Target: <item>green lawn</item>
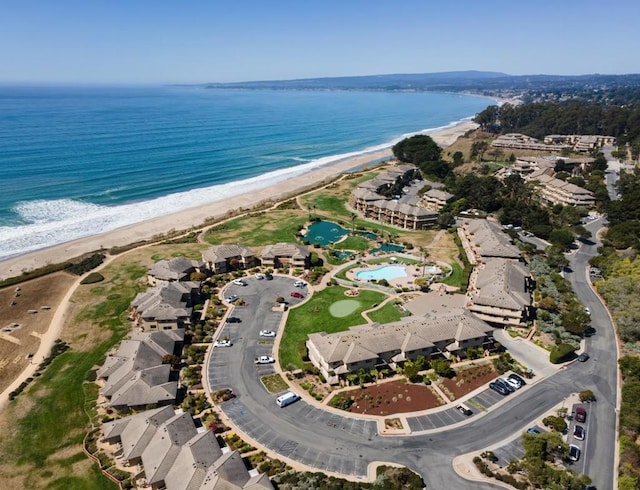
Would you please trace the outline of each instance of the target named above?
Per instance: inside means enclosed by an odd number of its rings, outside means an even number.
[[[212,228],[207,232],[204,238],[208,243],[213,245],[225,243],[241,243],[247,246],[261,246],[281,242],[295,242],[297,233],[308,220],[308,215],[306,211],[284,209],[286,210],[272,210],[249,216],[239,217]]]
[[[388,303],[381,308],[377,310],[371,312],[367,314],[372,321],[383,324],[392,322],[399,321],[403,316],[401,312],[396,305],[392,303]]]
[[[347,238],[333,245],[335,248],[341,250],[346,250],[365,251],[371,247],[370,241],[363,237],[359,236],[348,236]]]
[[[358,300],[361,304],[359,308],[348,316],[341,318],[334,318],[329,312],[329,308],[333,303],[350,298],[343,294],[348,289],[340,286],[333,286],[315,293],[308,302],[290,311],[282,340],[280,345],[279,356],[280,365],[285,369],[290,364],[302,367],[302,358],[306,353],[305,343],[309,334],[323,331],[330,333],[343,331],[352,326],[367,323],[360,313],[364,310],[370,309],[373,304],[380,303],[386,298],[385,294],[377,291],[361,290],[359,295],[353,299]]]
[[[89,349],[76,351],[72,340],[70,350],[57,357],[37,380],[10,404],[6,415],[13,421],[13,431],[0,437],[0,458],[4,464],[2,471],[13,465],[14,476],[23,476],[26,488],[81,489],[113,489],[118,487],[102,475],[95,464],[89,462],[81,448],[81,443],[91,423],[99,423],[95,418],[94,405],[97,392],[95,384],[86,384],[87,376],[94,366],[102,363],[107,352],[124,338],[128,330],[127,309],[134,296],[140,289],[139,278],[146,272],[146,268],[137,263],[124,265],[113,264],[101,271],[107,280],[98,287],[84,286],[80,295],[72,297],[77,301],[76,321],[90,326],[96,331],[92,341],[88,341]],[[80,297],[96,298],[94,303],[79,300]],[[83,333],[74,337],[81,343],[87,334]]]
[[[450,286],[458,287],[462,289],[466,288],[468,281],[468,277],[465,272],[462,266],[455,262],[452,262],[449,264],[452,268],[452,274],[448,277],[441,281],[438,281]]]

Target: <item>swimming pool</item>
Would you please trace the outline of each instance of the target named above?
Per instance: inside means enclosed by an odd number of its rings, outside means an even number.
[[[408,275],[404,266],[392,265],[388,265],[376,269],[360,271],[356,273],[356,277],[360,280],[379,280],[381,279],[390,280],[401,277],[406,277]]]

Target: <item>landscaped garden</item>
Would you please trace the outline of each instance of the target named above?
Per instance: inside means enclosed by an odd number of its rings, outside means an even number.
[[[331,286],[315,293],[309,301],[293,309],[289,313],[285,330],[280,345],[279,358],[281,366],[286,369],[292,367],[301,368],[306,354],[306,348],[305,343],[309,334],[324,331],[328,333],[342,332],[352,326],[367,323],[360,313],[365,310],[372,308],[374,304],[380,304],[387,296],[379,291],[361,290],[357,297],[349,297],[344,294],[349,289],[339,286]]]
[[[494,380],[498,375],[497,371],[492,363],[487,362],[479,365],[472,365],[456,370],[454,376],[449,378],[445,377],[441,377],[437,383],[442,387],[444,387],[443,391],[452,401],[460,398]]]
[[[425,410],[443,405],[445,401],[435,393],[432,388],[423,384],[417,384],[409,383],[404,380],[398,380],[371,385],[363,388],[357,388],[335,394],[329,403],[331,406],[355,413],[384,416],[392,414]]]

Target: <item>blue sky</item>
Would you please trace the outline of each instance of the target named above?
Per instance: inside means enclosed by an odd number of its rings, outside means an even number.
[[[544,0],[531,1],[463,0],[281,0],[172,1],[158,0],[40,0],[0,0],[0,82],[63,83],[149,83],[238,81],[396,73],[416,73],[474,69],[519,74],[537,74],[640,73],[640,56],[636,51],[640,43],[640,1]]]

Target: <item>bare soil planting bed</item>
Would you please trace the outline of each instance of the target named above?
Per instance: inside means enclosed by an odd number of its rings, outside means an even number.
[[[456,372],[456,376],[452,378],[440,378],[439,385],[446,387],[445,394],[449,395],[451,393],[457,399],[494,380],[498,375],[493,365],[488,363],[479,366],[467,367],[462,370]]]
[[[413,384],[401,381],[394,381],[343,392],[337,396],[352,401],[348,411],[355,413],[384,416],[392,414],[420,411],[441,406],[444,402],[427,386],[420,384]]]

